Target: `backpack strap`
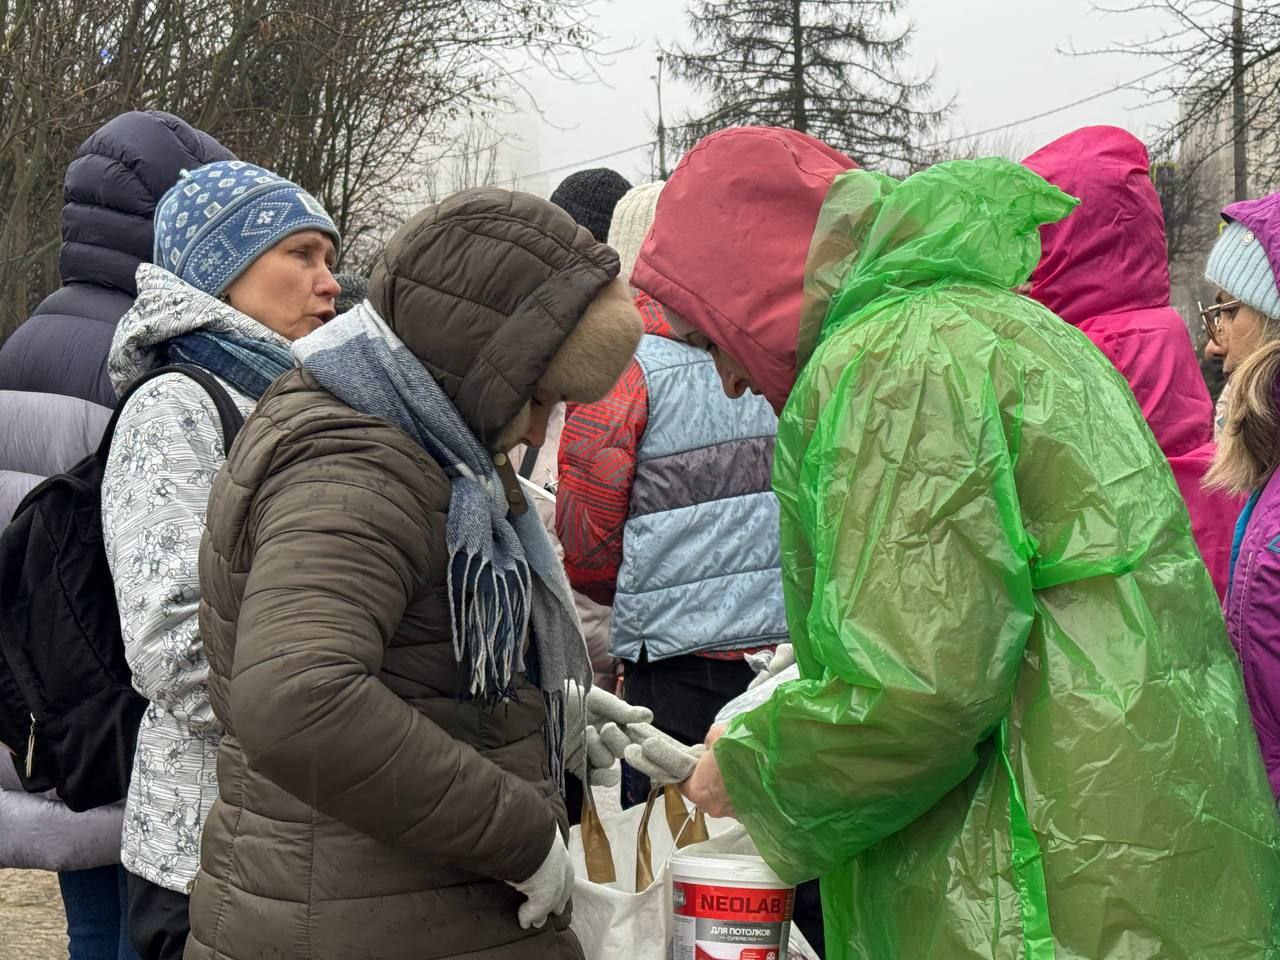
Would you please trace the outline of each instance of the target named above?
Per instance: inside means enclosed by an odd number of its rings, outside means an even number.
[[[105,464],[119,419],[127,403],[146,382],[168,374],[179,373],[198,383],[213,400],[218,413],[223,435],[224,454],[229,455],[231,447],[244,422],[244,418],[235,402],[217,378],[205,369],[189,364],[172,364],[153,369],[134,381],[120,398],[104,431],[98,450],[98,458]]]
[[[535,468],[541,447],[526,446],[526,450],[519,469],[519,476],[529,481]]]

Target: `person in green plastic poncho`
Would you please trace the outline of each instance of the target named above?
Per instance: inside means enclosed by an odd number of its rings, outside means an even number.
[[[1039,259],[1038,227],[1069,215],[1076,202],[1023,167],[998,159],[945,163],[902,180],[847,168],[830,149],[795,132],[747,127],[710,136],[688,154],[667,185],[632,280],[712,346],[728,391],[760,390],[781,410],[773,479],[780,502],[785,597],[801,678],[780,686],[764,705],[734,719],[682,788],[696,803],[742,820],[766,861],[788,882],[821,875],[829,957],[838,960],[1244,960],[1280,956],[1280,830],[1219,608],[1172,474],[1121,376],[1081,333],[1018,292]]]

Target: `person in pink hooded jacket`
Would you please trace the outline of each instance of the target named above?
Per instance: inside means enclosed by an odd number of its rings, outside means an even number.
[[[1066,134],[1026,158],[1023,165],[1082,202],[1076,211],[1062,221],[1041,227],[1042,257],[1033,275],[1030,295],[1085,334],[1125,377],[1147,422],[1170,464],[1188,509],[1196,542],[1220,598],[1225,597],[1233,526],[1243,501],[1231,494],[1203,490],[1201,483],[1213,458],[1213,407],[1186,324],[1170,304],[1170,281],[1163,213],[1150,173],[1147,149],[1134,135],[1113,126],[1091,126]]]

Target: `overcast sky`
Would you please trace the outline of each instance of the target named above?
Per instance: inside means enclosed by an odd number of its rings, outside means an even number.
[[[1141,40],[1161,25],[1156,15],[1104,15],[1085,0],[908,0],[908,14],[916,26],[910,68],[921,73],[935,68],[938,97],[956,96],[956,105],[946,135],[972,132],[1032,116],[1097,93],[1156,69],[1160,62],[1118,55],[1077,58],[1062,52],[1068,49],[1091,49],[1120,39]],[[689,35],[685,0],[596,0],[597,26],[607,46],[633,48],[617,55],[601,70],[603,82],[582,85],[556,81],[532,71],[527,84],[537,99],[543,116],[527,110],[503,123],[522,145],[511,152],[509,162],[524,188],[543,193],[574,169],[609,164],[636,182],[649,178],[649,148],[634,149],[600,161],[591,159],[650,141],[657,98],[652,80],[658,44],[684,41]],[[1141,136],[1176,113],[1175,104],[1146,105],[1138,94],[1122,90],[1047,117],[1029,121],[1000,136],[1025,153],[1079,126],[1100,123],[1120,125]],[[694,101],[692,92],[664,81],[664,113],[670,122]]]

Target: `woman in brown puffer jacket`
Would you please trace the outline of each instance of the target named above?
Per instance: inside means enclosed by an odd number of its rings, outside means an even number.
[[[368,301],[295,344],[299,365],[265,393],[215,483],[201,556],[201,630],[210,664],[210,700],[226,730],[218,757],[219,798],[208,820],[192,905],[187,960],[348,960],[582,958],[565,905],[573,882],[563,839],[566,821],[560,792],[565,680],[587,681],[590,669],[563,574],[504,454],[521,440],[535,445],[555,402],[596,400],[610,389],[635,349],[642,327],[618,274],[618,257],[553,205],[524,194],[482,189],[457,195],[411,219],[391,240],[372,275]]]

